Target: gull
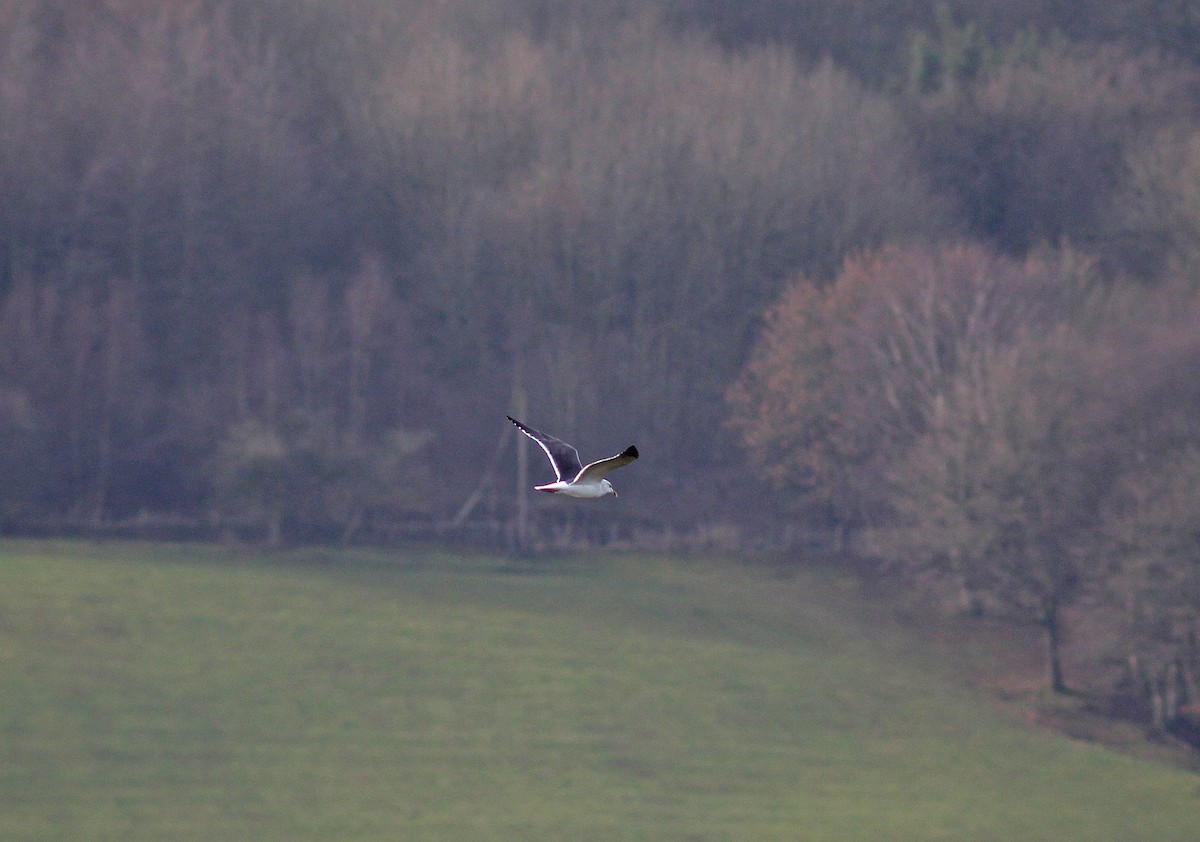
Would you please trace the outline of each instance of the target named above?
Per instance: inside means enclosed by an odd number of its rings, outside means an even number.
[[[572,445],[531,428],[510,416],[505,416],[545,451],[550,460],[556,475],[556,482],[535,486],[536,490],[582,499],[595,499],[610,494],[617,496],[617,492],[604,476],[612,471],[636,460],[640,454],[635,446],[631,446],[617,455],[582,466],[578,452]]]

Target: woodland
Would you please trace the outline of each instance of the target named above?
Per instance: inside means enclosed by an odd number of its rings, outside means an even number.
[[[1045,630],[1051,687],[1069,688],[1058,653],[1068,610],[1103,608],[1123,676],[1115,692],[1159,728],[1183,721],[1200,694],[1200,150],[1200,8],[1185,0],[974,2],[743,0],[253,0],[0,0],[0,528],[10,534],[127,528],[282,542],[379,541],[417,534],[505,535],[518,510],[509,411],[602,457],[636,441],[644,460],[616,476],[622,509],[534,511],[534,538],[674,547],[673,539],[737,549],[822,534],[910,588],[976,613],[1019,618]]]

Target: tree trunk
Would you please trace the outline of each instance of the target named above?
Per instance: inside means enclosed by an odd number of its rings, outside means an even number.
[[[1173,660],[1166,667],[1163,683],[1164,687],[1163,693],[1164,699],[1163,711],[1165,722],[1169,725],[1179,717],[1180,697],[1180,681],[1178,661]]]
[[[517,552],[523,554],[529,550],[529,499],[528,438],[519,434],[516,438],[517,444],[516,507],[516,531],[515,536]],[[517,417],[524,421],[527,411],[527,394],[522,383],[519,362],[514,362],[515,373],[513,403]]]
[[[1065,693],[1069,692],[1064,679],[1061,657],[1061,620],[1060,613],[1057,603],[1052,601],[1046,608],[1042,623],[1046,631],[1047,643],[1049,672],[1052,689],[1057,693]]]
[[[267,528],[265,539],[267,547],[271,549],[277,549],[281,547],[283,543],[283,505],[277,505],[272,507],[268,515]]]
[[[353,511],[349,516],[343,526],[340,541],[341,545],[345,546],[349,546],[354,536],[362,525],[364,518],[362,507],[354,507]]]
[[[835,530],[835,553],[839,555],[844,555],[848,553],[850,549],[851,527],[849,520],[841,520],[837,522]]]
[[[1165,708],[1162,694],[1160,688],[1156,684],[1151,692],[1150,703],[1150,730],[1152,734],[1161,734],[1165,732],[1166,728],[1166,721]]]

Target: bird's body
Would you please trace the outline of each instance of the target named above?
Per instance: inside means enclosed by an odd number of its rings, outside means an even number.
[[[596,499],[611,494],[616,495],[616,492],[608,481],[603,479],[597,482],[590,482],[576,483],[561,481],[534,486],[535,490],[550,493],[556,493],[579,499]]]
[[[507,416],[510,421],[542,448],[549,458],[556,475],[556,481],[535,486],[536,490],[563,495],[579,499],[595,499],[611,494],[616,496],[617,492],[605,477],[608,473],[637,459],[639,455],[636,446],[631,446],[618,455],[582,465],[577,450],[566,442],[533,429],[511,417]]]

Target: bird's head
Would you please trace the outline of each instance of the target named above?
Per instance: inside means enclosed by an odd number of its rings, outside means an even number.
[[[607,494],[611,494],[614,496],[618,496],[616,491],[610,482],[606,479],[602,479],[601,484]]]

